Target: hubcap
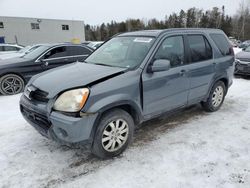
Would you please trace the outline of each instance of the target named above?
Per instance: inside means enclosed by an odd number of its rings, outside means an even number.
[[[215,90],[212,97],[212,103],[214,107],[218,107],[222,102],[224,93],[223,87],[221,86],[217,86]]]
[[[22,88],[22,82],[19,78],[15,77],[11,77],[13,76],[9,77],[8,77],[3,80],[1,86],[3,91],[7,94],[11,95],[16,94],[20,92],[21,92]]]
[[[105,128],[103,132],[102,139],[102,145],[105,150],[109,152],[112,152],[116,151],[122,147],[126,142],[128,137],[129,129],[128,125],[126,121],[122,119],[118,119],[115,121],[113,121],[108,124]]]

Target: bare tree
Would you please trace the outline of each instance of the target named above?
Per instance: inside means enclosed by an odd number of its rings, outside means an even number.
[[[241,26],[240,33],[240,37],[241,35],[244,40],[245,38],[245,30],[247,17],[249,16],[249,10],[250,0],[242,0],[240,4],[239,10],[238,11],[239,19],[240,19],[242,24]]]

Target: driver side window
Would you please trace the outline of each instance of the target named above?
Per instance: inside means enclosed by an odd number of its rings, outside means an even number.
[[[174,37],[169,37],[164,40],[158,50],[155,55],[155,60],[160,59],[165,59],[170,61],[171,68],[172,67],[176,67],[184,64],[184,46],[183,37],[181,36],[172,36]]]
[[[66,47],[58,47],[56,48],[55,48],[49,51],[44,55],[44,59],[47,59],[56,58],[68,56],[67,55]]]

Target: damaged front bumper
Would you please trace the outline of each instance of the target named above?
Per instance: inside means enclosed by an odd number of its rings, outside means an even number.
[[[91,114],[85,114],[81,117],[73,117],[66,115],[62,114],[59,112],[52,111],[50,114],[47,107],[47,103],[36,103],[28,99],[23,94],[20,101],[20,110],[22,114],[26,121],[34,127],[39,133],[48,138],[64,144],[90,143],[92,142],[91,135],[94,124],[97,117],[97,113]]]

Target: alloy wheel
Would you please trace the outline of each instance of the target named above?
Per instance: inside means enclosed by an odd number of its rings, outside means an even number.
[[[13,76],[10,76],[6,77],[6,78],[2,80],[1,87],[2,91],[6,94],[11,95],[16,94],[21,92],[23,88],[23,82],[19,77]]]
[[[118,119],[109,123],[108,123],[103,132],[102,137],[102,145],[105,150],[109,152],[113,152],[119,150],[126,142],[128,138],[129,131],[129,127],[127,122],[125,120],[121,119]]]
[[[224,95],[224,90],[222,86],[217,86],[214,91],[212,97],[212,104],[215,108],[217,107],[222,103]]]

